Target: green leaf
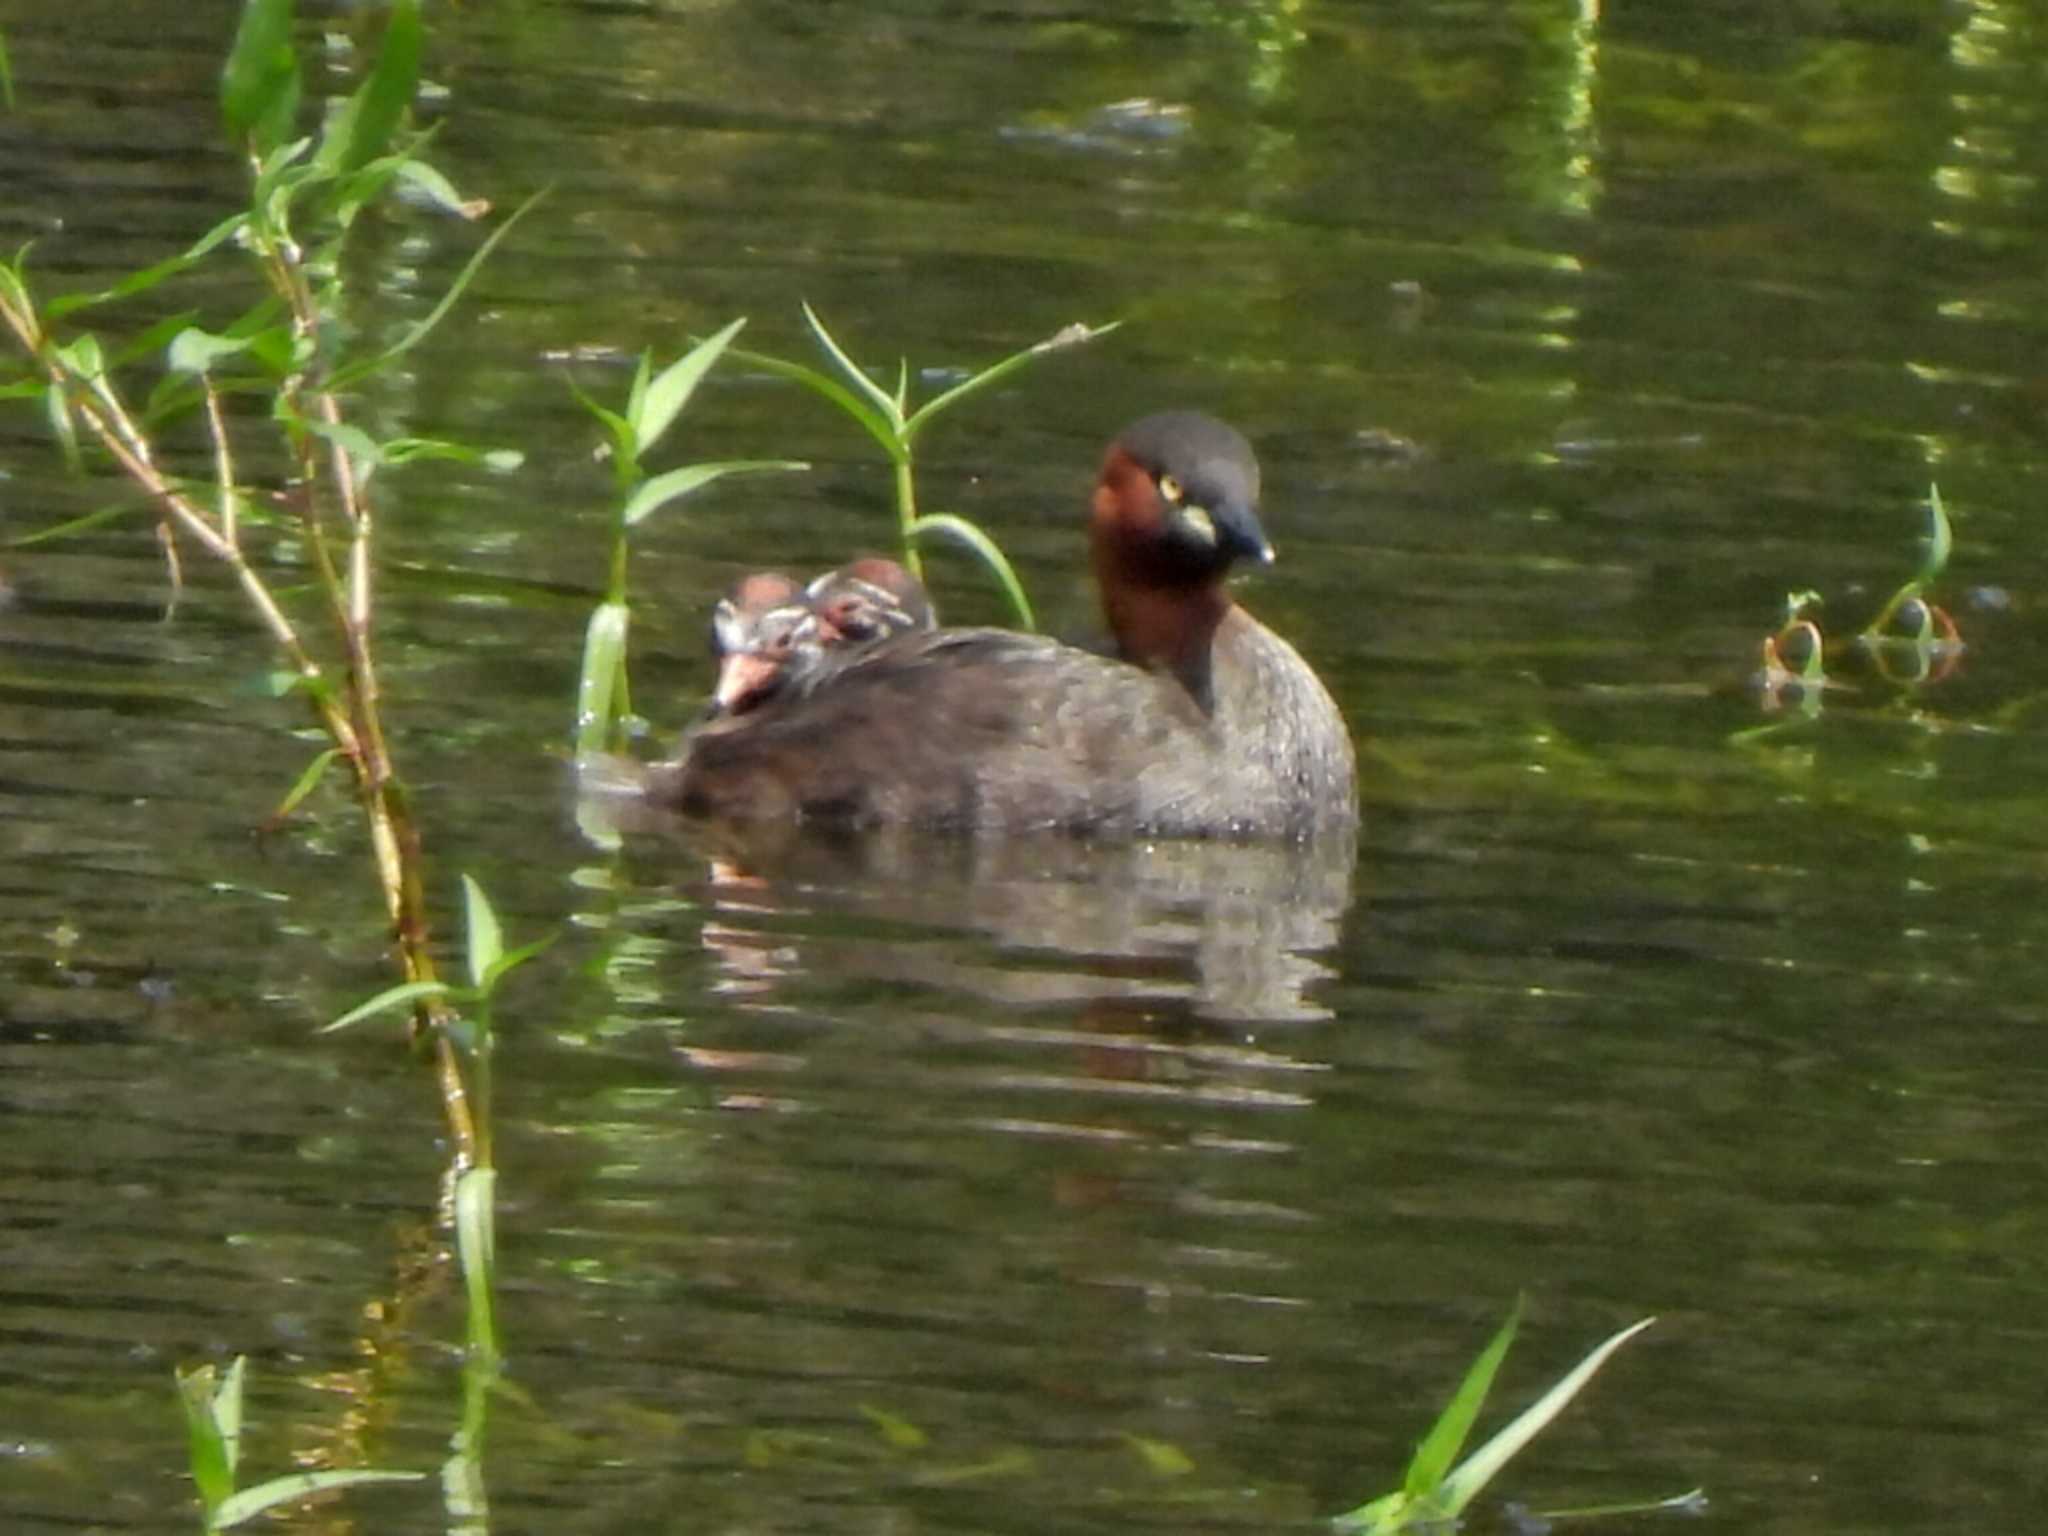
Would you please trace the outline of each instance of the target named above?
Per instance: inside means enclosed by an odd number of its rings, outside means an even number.
[[[105,358],[97,336],[85,332],[66,345],[54,349],[54,356],[69,371],[84,381],[94,381],[103,377],[105,372]]]
[[[859,423],[896,463],[907,462],[908,453],[890,419],[830,377],[812,368],[765,354],[734,348],[731,355],[736,359],[780,377],[800,383],[833,403]]]
[[[154,502],[144,499],[120,502],[101,508],[51,527],[39,530],[7,541],[8,547],[22,547],[55,540],[85,532],[122,516],[132,514],[152,507]]]
[[[317,1030],[321,1034],[335,1032],[377,1014],[409,1006],[420,998],[449,994],[452,990],[446,982],[432,981],[404,983],[385,990]]]
[[[224,1382],[212,1365],[173,1372],[187,1430],[188,1467],[208,1517],[232,1495],[238,1446],[240,1392],[245,1359],[238,1356],[228,1369]]]
[[[858,1405],[858,1411],[874,1424],[888,1446],[895,1451],[916,1451],[924,1449],[928,1443],[928,1437],[922,1429],[910,1421],[880,1408],[865,1403]]]
[[[558,940],[560,934],[550,934],[541,939],[505,952],[487,968],[479,985],[486,994],[490,993],[499,979],[547,950]]]
[[[1508,1461],[1549,1425],[1617,1349],[1657,1320],[1653,1317],[1641,1320],[1609,1337],[1532,1405],[1491,1438],[1444,1480],[1438,1497],[1447,1515],[1454,1516],[1474,1498]]]
[[[468,968],[472,984],[481,989],[487,972],[503,955],[502,931],[486,894],[478,882],[465,873],[461,877],[464,893]]]
[[[522,452],[510,449],[486,450],[446,440],[408,437],[393,439],[381,445],[380,455],[384,463],[394,467],[420,459],[450,460],[504,471],[518,468],[525,460]]]
[[[1396,1492],[1380,1497],[1332,1519],[1332,1524],[1344,1530],[1372,1533],[1397,1533],[1408,1523],[1411,1500],[1406,1493]]]
[[[579,757],[603,751],[613,724],[614,691],[622,672],[627,637],[630,625],[630,610],[624,603],[600,603],[593,611],[588,625],[579,681],[575,740]]]
[[[378,354],[338,368],[327,386],[333,390],[339,390],[360,379],[376,373],[424,339],[437,326],[468,286],[492,252],[526,214],[536,207],[547,193],[543,190],[524,201],[482,244],[460,271],[448,290],[430,313],[407,330],[396,343]]]
[[[25,279],[25,264],[34,241],[22,244],[12,263],[0,263],[0,300],[4,300],[9,306],[25,314],[33,313],[34,307]]]
[[[573,396],[606,430],[612,441],[612,448],[616,461],[622,468],[634,465],[637,461],[637,449],[631,424],[625,417],[605,407],[586,392],[572,379],[566,379],[568,386]]]
[[[472,222],[488,210],[488,203],[465,200],[444,174],[430,164],[408,155],[397,165],[397,176],[427,204]]]
[[[312,433],[341,447],[360,473],[366,474],[387,463],[384,449],[363,430],[347,423],[332,423],[313,417],[297,418],[299,424]]]
[[[896,401],[869,376],[839,345],[807,302],[802,307],[805,318],[818,342],[857,390],[866,397],[890,425],[893,433],[902,433],[904,419]]]
[[[1095,340],[1118,329],[1123,322],[1113,322],[1108,325],[1093,328],[1077,323],[1034,345],[1003,359],[937,396],[918,409],[902,426],[903,439],[908,443],[931,420],[957,402],[996,383],[1040,356]]]
[[[244,1388],[246,1369],[246,1357],[238,1355],[230,1365],[218,1387],[212,1394],[209,1406],[210,1417],[221,1437],[228,1473],[231,1480],[239,1468],[239,1439],[243,1423]]]
[[[316,755],[272,814],[272,822],[280,822],[287,818],[315,787],[335,760],[343,755],[339,748],[330,748]],[[299,680],[297,674],[291,674],[294,682]]]
[[[239,26],[223,72],[221,103],[224,124],[231,140],[248,142],[263,155],[282,141],[296,115],[300,85],[299,64],[293,42],[294,5],[291,0],[245,0]]]
[[[1179,1477],[1188,1475],[1195,1470],[1195,1463],[1181,1448],[1169,1442],[1126,1432],[1122,1437],[1153,1474],[1160,1477]]]
[[[454,1190],[458,1254],[468,1299],[468,1338],[473,1351],[495,1360],[498,1353],[494,1317],[495,1263],[495,1233],[494,1210],[495,1170],[487,1166],[467,1169],[458,1179]]]
[[[803,461],[721,461],[683,467],[654,477],[643,483],[626,502],[621,515],[627,527],[636,525],[661,507],[690,494],[710,483],[731,474],[777,471],[807,471],[811,466]]]
[[[66,294],[51,300],[46,311],[52,318],[60,318],[83,308],[116,300],[152,289],[163,281],[191,267],[219,246],[238,235],[249,223],[249,215],[243,211],[224,219],[183,252],[124,277],[107,288],[84,294]]]
[[[915,518],[906,533],[913,541],[927,534],[939,535],[964,546],[974,553],[992,573],[1002,587],[1022,629],[1036,631],[1035,615],[1013,567],[992,539],[970,521],[951,514],[932,514]]]
[[[250,339],[219,336],[194,327],[188,327],[177,334],[167,351],[166,365],[173,372],[197,375],[209,372],[214,363],[222,358],[241,354],[250,347]]]
[[[1928,507],[1928,530],[1925,537],[1926,550],[1915,580],[1922,585],[1932,583],[1943,571],[1951,554],[1953,538],[1951,525],[1943,504],[1937,485],[1930,484]]]
[[[109,368],[117,371],[142,358],[152,356],[164,350],[180,332],[192,326],[198,312],[189,310],[167,316],[121,344],[110,359]]]
[[[15,96],[10,62],[5,43],[4,36],[0,36],[0,100],[10,111],[15,105]]]
[[[39,398],[49,386],[45,380],[38,378],[24,378],[19,380],[0,386],[0,400],[11,399],[32,399]]]
[[[652,354],[650,349],[643,349],[638,359],[629,391],[625,417],[629,423],[638,423],[643,417],[646,394],[651,380]]]
[[[353,1469],[289,1474],[263,1483],[233,1496],[212,1512],[209,1528],[213,1530],[228,1529],[270,1509],[295,1502],[315,1493],[332,1489],[370,1484],[421,1481],[427,1474],[417,1472]]]
[[[375,66],[353,100],[350,127],[340,165],[347,173],[357,171],[384,152],[414,97],[418,85],[423,35],[418,0],[393,0]]]
[[[144,403],[141,413],[142,423],[153,431],[191,412],[203,401],[204,391],[191,375],[172,373],[167,371],[157,381]]]
[[[637,379],[634,397],[627,415],[635,430],[639,452],[643,456],[658,443],[689,400],[698,384],[745,324],[745,317],[735,320],[715,334],[696,344],[688,353],[653,378],[642,390]]]
[[[78,443],[76,424],[64,389],[53,387],[44,392],[43,399],[52,430],[67,468],[73,474],[82,473],[83,466]]]
[[[274,240],[286,234],[290,201],[300,188],[331,173],[315,165],[297,164],[314,143],[309,135],[277,146],[262,158],[249,199],[254,237],[261,240]]]
[[[1518,1327],[1523,1303],[1518,1299],[1506,1320],[1468,1371],[1455,1394],[1415,1452],[1404,1479],[1404,1491],[1413,1499],[1433,1496],[1445,1478],[1474,1423]]]

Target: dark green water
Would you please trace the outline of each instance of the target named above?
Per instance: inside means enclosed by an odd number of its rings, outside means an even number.
[[[430,54],[445,169],[502,209],[551,184],[452,326],[363,403],[370,427],[521,446],[517,477],[428,466],[387,482],[389,691],[451,919],[458,870],[485,882],[515,936],[565,936],[511,991],[500,1066],[502,1324],[521,1396],[494,1411],[489,1466],[499,1531],[1301,1528],[1395,1482],[1413,1439],[1518,1291],[1530,1312],[1500,1395],[1518,1405],[1619,1325],[1662,1316],[1496,1490],[1540,1507],[1708,1487],[1718,1517],[1773,1531],[2031,1529],[2039,1503],[2044,1227],[2043,602],[2044,21],[2020,4],[1124,4],[506,4],[441,15]],[[264,841],[251,834],[309,757],[237,596],[203,567],[172,622],[147,529],[0,552],[0,970],[0,1515],[13,1532],[190,1529],[171,1366],[252,1356],[251,1480],[292,1464],[437,1466],[459,1415],[460,1289],[435,1265],[439,1117],[426,1076],[380,1031],[309,1032],[388,980],[363,847],[338,795]],[[1080,319],[1130,323],[949,418],[923,446],[922,495],[996,531],[1055,629],[1091,622],[1077,523],[1101,441],[1141,411],[1188,404],[1230,417],[1260,446],[1279,564],[1241,590],[1331,681],[1360,739],[1367,822],[1355,871],[1230,850],[790,846],[734,860],[649,832],[612,857],[578,835],[561,761],[582,624],[602,579],[606,476],[566,382],[622,396],[622,357],[749,316],[752,344],[798,353],[806,298],[879,364],[906,354],[925,390]],[[33,238],[46,287],[83,286],[182,246],[238,196],[215,134],[216,10],[19,0],[3,19],[20,103],[0,120],[0,241]],[[666,731],[695,707],[709,601],[741,569],[821,567],[888,541],[887,479],[863,441],[812,401],[730,371],[699,396],[671,458],[804,457],[811,475],[735,484],[650,527],[638,554],[637,684]],[[1958,676],[1911,700],[1865,682],[1775,735],[1739,687],[1787,592],[1812,586],[1845,637],[1913,570],[1927,484],[1938,479],[1958,540],[1939,592],[1970,645]],[[477,242],[474,229],[405,214],[374,234],[374,329],[420,316]],[[60,478],[32,412],[0,412],[0,538],[17,539],[106,499]],[[432,1486],[357,1494],[298,1526],[442,1529]],[[940,562],[936,590],[951,619],[998,616],[972,571]]]

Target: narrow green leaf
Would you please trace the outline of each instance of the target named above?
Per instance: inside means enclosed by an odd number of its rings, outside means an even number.
[[[481,200],[465,200],[441,171],[408,153],[397,166],[397,176],[426,204],[469,221],[474,221],[488,211],[489,204]]]
[[[1183,1477],[1195,1471],[1195,1464],[1185,1451],[1170,1442],[1126,1432],[1122,1437],[1156,1477]]]
[[[91,333],[83,333],[65,345],[54,349],[54,355],[66,368],[82,380],[92,381],[104,377],[105,361],[102,348],[96,336]]]
[[[280,142],[295,118],[299,95],[299,65],[293,42],[294,5],[291,0],[245,0],[236,35],[223,71],[221,101],[224,124],[231,140],[251,142],[259,153],[266,153]]]
[[[877,408],[882,418],[890,424],[893,433],[901,433],[905,420],[895,400],[883,389],[841,348],[807,301],[802,307],[804,315],[816,339],[857,391]]]
[[[82,473],[83,467],[78,442],[76,424],[65,392],[62,388],[52,387],[44,392],[43,401],[52,430],[67,468],[73,474]]]
[[[407,330],[398,341],[382,352],[338,369],[329,382],[329,388],[337,390],[377,372],[416,345],[435,329],[462,294],[495,248],[511,231],[547,194],[544,190],[523,201],[487,238],[464,266],[441,299],[430,313]]]
[[[1454,1516],[1478,1494],[1499,1470],[1549,1424],[1620,1347],[1657,1320],[1653,1317],[1643,1319],[1609,1337],[1532,1405],[1492,1437],[1444,1480],[1438,1496],[1446,1514]]]
[[[273,1479],[230,1497],[211,1513],[210,1530],[225,1530],[242,1523],[254,1516],[326,1490],[371,1484],[421,1481],[428,1475],[420,1472],[352,1469],[289,1474]]]
[[[357,94],[357,104],[341,163],[342,170],[353,173],[384,153],[412,101],[418,86],[423,35],[418,0],[393,0],[375,66]]]
[[[405,437],[390,440],[381,445],[381,457],[386,465],[398,466],[420,459],[450,460],[505,471],[518,468],[524,461],[524,454],[518,450],[506,449],[484,450],[465,444],[439,439]]]
[[[807,471],[811,466],[803,461],[722,461],[683,467],[654,477],[643,483],[628,500],[622,512],[623,522],[633,527],[660,508],[728,475],[772,471]]]
[[[52,541],[82,533],[120,517],[142,511],[154,505],[146,500],[137,499],[115,503],[48,528],[42,529],[7,541],[8,547],[21,547]]]
[[[0,299],[4,299],[9,306],[24,313],[33,313],[35,308],[26,283],[25,264],[34,242],[22,244],[11,263],[0,263]]]
[[[505,952],[487,968],[479,985],[480,989],[488,994],[499,979],[544,952],[554,944],[561,935],[551,934],[543,938]]]
[[[249,223],[249,214],[241,212],[224,219],[182,252],[124,277],[107,288],[88,293],[62,295],[50,301],[46,311],[52,318],[59,318],[86,307],[122,299],[153,288],[165,280],[191,267],[221,245],[239,234]]]
[[[299,417],[297,423],[312,433],[341,447],[360,473],[366,473],[384,465],[387,461],[383,448],[363,430],[347,423],[332,423],[312,417]]]
[[[486,973],[503,955],[502,931],[486,894],[478,882],[466,873],[461,876],[464,893],[468,968],[472,984],[481,989]]]
[[[142,424],[153,430],[181,418],[196,409],[203,400],[204,392],[193,376],[166,371],[157,381],[144,401],[141,413]]]
[[[625,417],[636,429],[644,414],[644,404],[652,373],[652,349],[643,349],[638,359],[629,391]]]
[[[42,378],[24,378],[4,385],[0,385],[0,400],[9,399],[32,399],[39,398],[49,386]]]
[[[179,333],[192,326],[198,312],[189,310],[167,316],[119,345],[109,361],[110,370],[117,371],[142,358],[152,356],[164,350]]]
[[[1921,584],[1930,584],[1940,575],[1947,563],[1952,550],[1952,528],[1936,484],[1930,484],[1928,507],[1928,530],[1925,537],[1926,549],[1916,579]]]
[[[1400,1531],[1407,1524],[1411,1501],[1406,1493],[1397,1492],[1380,1497],[1332,1519],[1331,1523],[1343,1530],[1367,1533],[1371,1536]]]
[[[801,384],[830,401],[859,423],[895,462],[905,462],[907,451],[888,418],[829,376],[807,366],[743,349],[732,349],[731,356],[749,365]]]
[[[623,670],[626,642],[630,624],[630,610],[625,604],[606,602],[595,607],[588,625],[579,681],[575,739],[579,757],[603,751],[614,722],[614,693]]]
[[[330,748],[316,755],[272,814],[271,821],[278,822],[285,820],[317,785],[333,762],[342,755],[339,748]],[[290,674],[295,682],[299,680],[297,674]]]
[[[1523,1306],[1519,1297],[1506,1320],[1467,1372],[1461,1384],[1415,1452],[1404,1479],[1404,1490],[1412,1499],[1433,1497],[1450,1469],[1484,1403],[1498,1369],[1516,1334]]]
[[[637,463],[637,448],[634,432],[629,420],[601,404],[586,392],[572,378],[565,380],[573,396],[606,430],[612,441],[612,447],[617,463],[623,468],[629,468]]]
[[[745,317],[735,320],[715,334],[696,344],[690,351],[651,380],[627,414],[635,428],[642,456],[656,445],[685,406],[701,380],[745,324]]]
[[[0,100],[9,110],[13,109],[16,103],[10,62],[5,43],[4,35],[0,35]]]
[[[902,433],[906,442],[913,440],[924,425],[957,402],[996,383],[1040,356],[1095,340],[1118,329],[1123,322],[1113,322],[1107,325],[1093,328],[1080,324],[1073,325],[1034,345],[1001,360],[925,403],[903,424]]]
[[[166,365],[173,372],[197,375],[207,373],[217,360],[245,352],[250,344],[249,339],[219,336],[194,327],[188,327],[177,334],[167,350]]]
[[[410,1006],[414,1002],[424,997],[448,994],[452,990],[446,982],[408,982],[385,990],[317,1030],[321,1034],[335,1032],[376,1014]]]
[[[212,1395],[210,1407],[212,1419],[221,1436],[230,1479],[236,1474],[239,1466],[239,1443],[243,1422],[244,1388],[246,1372],[246,1357],[238,1355],[232,1362]]]
[[[891,1450],[908,1452],[922,1450],[928,1445],[928,1435],[911,1421],[872,1405],[863,1403],[858,1406],[858,1411],[874,1424]]]
[[[494,1316],[495,1270],[495,1225],[494,1212],[495,1170],[489,1167],[469,1168],[458,1178],[454,1192],[459,1261],[464,1278],[468,1304],[467,1334],[473,1352],[495,1361],[498,1354]]]
[[[209,1516],[233,1493],[235,1455],[216,1413],[216,1390],[220,1375],[212,1365],[174,1371],[179,1400],[187,1431],[188,1466],[203,1507]],[[230,1379],[238,1381],[242,1362],[239,1356],[228,1372]]]
[[[1012,566],[995,542],[974,524],[955,515],[942,513],[919,516],[908,526],[908,537],[915,541],[928,534],[940,536],[964,546],[976,555],[995,577],[1005,593],[1021,628],[1027,631],[1036,631],[1035,614]]]
[[[278,146],[262,157],[250,197],[252,239],[275,240],[286,234],[291,199],[309,182],[328,178],[332,171],[317,164],[298,164],[315,143],[311,136],[303,136]]]

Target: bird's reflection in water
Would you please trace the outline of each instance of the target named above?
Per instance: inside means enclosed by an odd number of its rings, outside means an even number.
[[[702,904],[701,940],[717,959],[716,992],[769,1005],[796,978],[862,978],[963,993],[1007,1009],[1076,1008],[1137,1024],[1139,1016],[1251,1026],[1326,1018],[1315,985],[1332,973],[1319,957],[1334,949],[1351,893],[1356,844],[1352,835],[1312,843],[1092,842],[1058,836],[973,839],[890,828],[862,833],[785,824],[703,825],[631,807],[633,843],[683,851],[705,876],[681,881]]]

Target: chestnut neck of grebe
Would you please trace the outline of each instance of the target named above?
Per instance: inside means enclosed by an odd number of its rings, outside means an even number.
[[[1224,583],[1230,566],[1241,557],[1268,563],[1274,556],[1257,516],[1258,470],[1248,445],[1232,428],[1194,412],[1147,417],[1119,437],[1106,454],[1091,503],[1091,554],[1106,618],[1120,654],[1132,663],[1171,671],[1205,709],[1210,706],[1210,649],[1217,629],[1234,605]]]

